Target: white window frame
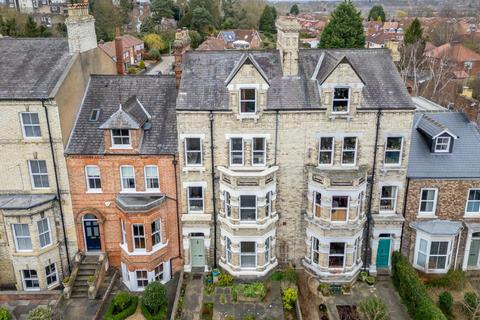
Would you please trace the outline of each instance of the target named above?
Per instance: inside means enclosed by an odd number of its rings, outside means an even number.
[[[164,280],[165,268],[165,264],[162,262],[154,268],[154,280],[156,281],[163,282]],[[161,272],[160,270],[161,267]]]
[[[39,242],[40,248],[44,248],[49,246],[52,245],[52,235],[50,226],[50,222],[47,216],[46,218],[37,221],[37,227],[39,239]],[[42,246],[42,236],[48,235],[48,243]],[[40,230],[40,223],[42,223],[42,227],[45,220],[46,222],[47,230],[42,232]]]
[[[265,207],[265,215],[267,218],[272,216],[271,215],[273,210],[272,206],[273,202],[272,197],[273,197],[273,193],[272,191],[268,191],[266,194],[265,199],[266,204]]]
[[[143,289],[147,286],[149,282],[148,275],[148,271],[146,270],[135,270],[135,284],[138,289]],[[145,277],[142,276],[140,279],[138,272],[145,273]],[[139,285],[139,282],[142,281],[142,285]]]
[[[195,214],[199,214],[204,213],[205,207],[205,203],[204,199],[205,193],[205,188],[202,186],[196,185],[198,186],[193,185],[187,187],[187,207],[188,213]],[[190,198],[190,188],[201,188],[202,192],[202,197],[200,198]],[[201,200],[202,202],[202,209],[200,210],[192,210],[190,203],[191,200]]]
[[[19,252],[32,252],[33,250],[33,244],[31,235],[29,227],[29,224],[23,223],[15,223],[11,225],[12,227],[12,231],[15,243],[16,251]],[[27,227],[28,232],[28,236],[23,236],[25,235],[19,236],[16,234],[15,225],[26,225]],[[18,239],[20,238],[25,239],[29,239],[30,241],[30,243],[31,249],[21,249],[18,243]]]
[[[148,192],[160,192],[160,183],[158,166],[154,165],[146,165],[145,167],[144,165],[144,170],[145,186],[145,190]],[[158,187],[156,188],[150,188],[148,182],[149,179],[156,179],[157,181]],[[147,173],[147,169],[149,169],[150,168],[154,168],[156,173],[156,175],[154,176],[148,176]]]
[[[399,191],[399,187],[395,185],[384,185],[380,187],[379,204],[379,212],[382,213],[394,213],[396,212],[397,200]],[[388,187],[394,188],[395,192],[394,196],[392,197],[382,197],[382,192],[384,187],[385,188]],[[393,209],[391,210],[382,210],[381,205],[382,200],[392,200],[393,202]]]
[[[258,102],[257,95],[257,89],[253,87],[244,87],[239,89],[239,114],[242,115],[252,115],[256,114],[258,110],[257,105],[257,100]],[[242,103],[243,101],[247,102],[251,102],[253,101],[255,104],[255,111],[253,112],[242,112]],[[247,100],[249,99],[243,100],[242,97],[242,91],[244,90],[254,90],[255,94],[255,98],[254,100]]]
[[[451,137],[449,136],[441,136],[435,138],[435,145],[434,149],[435,153],[449,153],[450,151]],[[436,148],[439,146],[445,146],[448,147],[444,150],[445,149],[440,149]],[[446,142],[439,142],[440,139],[447,139]]]
[[[251,156],[252,166],[262,166],[262,167],[266,165],[266,138],[262,137],[253,137],[252,139]],[[263,148],[262,150],[258,150],[254,149],[255,147],[255,140],[258,139],[263,140]],[[254,155],[261,153],[262,153],[263,157],[263,162],[261,163],[255,163],[254,159],[255,159]]]
[[[56,265],[55,263],[51,263],[50,265],[45,266],[45,271],[47,287],[49,288],[54,286],[58,284],[59,283],[59,279]],[[48,281],[49,277],[53,277],[54,275],[56,279],[55,281],[48,284]],[[50,273],[47,273],[47,268],[51,268],[53,265],[53,273],[50,269]]]
[[[228,264],[231,264],[232,260],[232,252],[231,247],[232,243],[231,239],[226,236],[225,237],[225,259]]]
[[[314,237],[312,237],[311,244],[311,260],[312,264],[317,265],[321,264],[320,263],[320,241],[318,238]],[[315,254],[316,254],[318,258],[316,262],[315,260]]]
[[[25,139],[38,139],[42,138],[42,132],[40,122],[40,118],[39,113],[35,112],[20,112],[20,119],[23,137]],[[38,118],[38,125],[34,124],[25,124],[23,120],[23,115],[26,114],[30,114],[28,115],[35,114],[36,114]],[[40,131],[40,135],[36,136],[27,136],[26,133],[25,128],[26,126],[31,127],[38,127],[39,131]],[[31,120],[31,115],[30,118]]]
[[[357,159],[358,143],[358,137],[352,136],[345,136],[342,141],[342,145],[341,164],[343,166],[356,166]],[[355,138],[355,149],[345,149],[345,139],[348,138]],[[354,159],[353,163],[344,163],[344,153],[346,152],[354,152]]]
[[[447,236],[435,236],[431,235],[421,232],[417,231],[416,238],[415,249],[414,262],[414,266],[418,269],[423,271],[427,273],[446,273],[450,268],[452,263],[453,257],[453,248],[454,236],[449,237]],[[428,267],[431,254],[431,246],[432,242],[448,242],[445,265],[445,268],[441,269],[432,269]],[[425,265],[424,267],[418,264],[418,257],[419,253],[424,254],[425,256]],[[422,240],[427,243],[426,248],[426,252],[420,251],[420,244]],[[435,254],[432,256],[445,256],[441,255]]]
[[[135,170],[134,166],[128,165],[121,165],[120,168],[120,175],[122,191],[125,192],[135,192],[136,190],[136,183]],[[134,183],[135,188],[128,188],[124,186],[124,178],[123,168],[131,168],[132,170],[132,175]],[[126,178],[130,178],[132,177],[128,177]]]
[[[335,86],[332,92],[332,114],[348,114],[350,111],[350,105],[351,91],[352,91],[350,87],[346,86]],[[346,99],[347,103],[347,111],[335,111],[334,108],[334,102],[337,101],[345,101],[345,99],[335,99],[335,90],[337,89],[348,89],[348,98]]]
[[[256,195],[240,195],[239,198],[239,218],[242,223],[255,223],[257,219],[258,215],[258,211],[257,207],[258,203],[258,199]],[[246,197],[244,196],[253,197],[255,198],[255,207],[242,207],[242,197]],[[255,219],[251,220],[242,219],[242,209],[250,210],[254,209],[255,211]]]
[[[479,207],[479,211],[466,211],[468,210],[468,206],[471,201],[475,203],[476,203],[480,202],[480,200],[469,200],[470,194],[472,192],[479,192],[480,194],[480,188],[470,188],[467,193],[467,195],[465,207],[465,215],[479,215],[480,213],[480,204]]]
[[[245,160],[245,140],[241,137],[231,137],[229,141],[229,162],[230,166],[234,167],[235,166],[244,166]],[[237,150],[232,150],[232,148],[233,142],[232,144],[233,139],[241,139],[242,143],[242,147],[241,151]],[[239,153],[241,152],[242,159],[242,163],[240,164],[234,164],[232,160],[233,160],[233,155],[234,151],[235,153]]]
[[[329,166],[333,165],[334,160],[335,148],[335,139],[334,137],[330,137],[324,136],[326,137],[320,137],[319,142],[318,162],[318,165],[321,166]],[[330,157],[331,157],[330,163],[321,163],[320,161],[322,152],[323,153],[330,153]],[[322,139],[331,139],[331,149],[322,149]]]
[[[257,249],[257,243],[254,241],[241,241],[240,244],[240,268],[245,269],[254,269],[258,266]],[[254,256],[255,258],[255,265],[252,267],[246,267],[242,266],[242,257],[244,257],[245,256],[251,257]],[[252,252],[248,252],[246,253],[242,252],[242,243],[254,243],[254,249],[255,249],[253,253]]]
[[[264,244],[265,254],[265,262],[266,264],[270,263],[272,259],[272,255],[273,251],[272,244],[273,240],[271,236],[268,236],[265,240]]]
[[[229,192],[228,191],[224,191],[224,212],[226,217],[231,217],[231,196]]]
[[[31,181],[32,189],[50,189],[50,183],[48,171],[48,168],[46,160],[41,160],[35,159],[33,160],[28,160],[28,164]],[[32,170],[32,163],[35,162],[39,162],[41,161],[45,162],[45,164],[46,172],[38,173],[33,173]],[[48,186],[44,187],[38,187],[35,185],[34,176],[46,176],[47,178],[47,180]]]
[[[341,269],[345,268],[346,260],[347,243],[345,242],[338,241],[333,241],[329,243],[328,260],[328,268],[331,269]],[[343,243],[344,245],[344,247],[343,254],[336,253],[334,254],[331,253],[331,244],[334,243]],[[342,267],[330,267],[330,257],[342,257],[343,259],[343,263]]]
[[[203,142],[202,138],[198,137],[185,137],[184,143],[185,155],[185,166],[190,167],[202,167],[203,165]],[[188,162],[188,154],[191,153],[200,153],[200,163],[198,164],[192,164]],[[193,150],[195,151],[188,150],[188,140],[190,140],[191,139],[197,139],[199,140],[200,150]]]
[[[317,191],[315,191],[313,192],[312,211],[313,217],[317,218],[321,218],[321,213],[322,197],[322,193]],[[317,195],[321,196],[320,197],[320,202],[321,203],[317,204]],[[319,215],[317,215],[317,209],[320,210]]]
[[[21,273],[23,288],[26,291],[39,291],[40,289],[39,279],[38,275],[38,271],[34,269],[23,269],[22,268]],[[31,276],[27,278],[25,275],[24,271],[29,271],[31,274],[31,271],[35,271],[36,274],[36,278]],[[26,282],[29,281],[36,281],[38,285],[39,286],[33,287],[27,287]]]
[[[92,192],[100,192],[102,191],[101,182],[101,174],[99,166],[95,165],[88,165],[84,167],[86,168],[85,169],[86,183],[87,191]],[[100,182],[100,188],[91,188],[90,185],[90,179],[98,179]],[[91,168],[97,168],[98,170],[98,176],[90,175],[89,176],[88,169],[90,169]]]
[[[153,226],[153,225],[158,223],[158,230],[154,231],[153,228],[152,228],[151,233],[152,247],[157,247],[162,245],[163,243],[163,233],[162,235],[163,229],[162,222],[160,218],[153,221],[152,220],[151,227],[154,227]],[[159,237],[161,241],[155,244],[154,241],[154,240],[158,234]]]
[[[384,166],[388,167],[399,166],[402,164],[402,160],[403,148],[404,140],[402,136],[391,136],[386,138],[384,150]],[[387,152],[398,152],[399,154],[399,159],[398,163],[388,163],[386,162],[387,156]],[[387,149],[388,145],[388,139],[399,139],[397,138],[401,139],[400,149]]]
[[[331,203],[330,214],[330,222],[335,223],[344,223],[348,221],[349,219],[350,213],[349,215],[350,205],[350,196],[342,195],[332,195],[331,199],[332,205]],[[347,200],[347,206],[345,207],[334,207],[333,204],[333,199],[334,197],[338,197],[346,198]],[[336,210],[344,210],[346,211],[345,220],[334,220],[332,219],[333,211]]]
[[[123,219],[119,220],[121,221],[122,240],[122,244],[127,245],[127,240],[126,225],[124,220]]]
[[[420,216],[435,216],[436,214],[436,209],[438,193],[438,189],[434,188],[422,188],[420,191],[419,203],[418,214]],[[423,200],[423,192],[425,191],[434,191],[434,199],[432,200]],[[433,204],[432,211],[422,211],[421,209],[423,201],[424,202],[429,203],[433,202]]]
[[[133,223],[131,224],[131,228],[133,244],[134,251],[146,251],[147,244],[146,243],[146,232],[144,224],[140,223]],[[136,226],[141,226],[143,230],[143,235],[135,235],[134,228]],[[146,247],[142,248],[137,248],[136,241],[134,240],[138,239],[142,239],[143,237],[144,246]]]
[[[111,129],[110,134],[111,132],[111,148],[114,149],[128,149],[132,148],[132,143],[131,130],[127,129]],[[129,143],[127,144],[115,144],[114,142],[114,138],[116,137],[123,138],[121,139],[126,138],[126,136],[121,134],[121,130],[127,130],[128,132],[128,138]],[[120,135],[114,135],[114,130],[120,130]]]

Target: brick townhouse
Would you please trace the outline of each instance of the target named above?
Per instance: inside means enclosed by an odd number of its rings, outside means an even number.
[[[445,273],[451,268],[466,270],[480,270],[480,135],[476,126],[467,119],[464,114],[453,112],[423,112],[415,114],[407,178],[407,194],[405,210],[405,219],[402,243],[402,252],[408,257],[415,268],[425,273]]]
[[[88,14],[88,5],[77,4],[69,7],[69,15],[67,19],[68,39],[55,38],[43,39],[0,38],[0,52],[9,58],[8,63],[0,65],[0,123],[2,127],[0,134],[0,178],[2,182],[0,189],[0,287],[36,291],[56,288],[60,285],[62,277],[69,272],[69,263],[77,250],[77,244],[70,197],[66,165],[63,152],[91,71],[102,73],[115,73],[115,64],[97,48],[93,17]]]
[[[352,281],[363,267],[375,273],[379,270],[389,271],[391,251],[400,249],[407,164],[414,107],[387,50],[298,50],[299,25],[293,18],[281,17],[277,22],[277,49],[266,51],[189,51],[183,56],[182,69],[175,73],[181,77],[177,103],[177,117],[179,156],[181,168],[182,229],[185,271],[219,266],[235,276],[263,276],[279,264],[288,262],[307,268],[322,281],[337,283]]]
[[[176,92],[174,76],[92,76],[66,151],[74,218],[79,250],[87,255],[93,255],[105,251],[112,266],[121,268],[123,281],[130,290],[137,291],[142,290],[152,280],[167,282],[182,266],[177,205],[177,148],[175,106]]]

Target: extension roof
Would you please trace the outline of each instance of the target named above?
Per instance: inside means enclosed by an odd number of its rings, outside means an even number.
[[[410,151],[407,176],[411,178],[475,178],[480,179],[480,135],[478,130],[474,124],[470,122],[463,114],[454,112],[427,112],[423,113],[416,113],[414,119],[414,125],[412,131]],[[428,140],[444,132],[458,138],[454,140],[452,153],[432,153],[427,143]]]
[[[69,52],[68,40],[62,38],[0,38],[0,51],[5,60],[0,67],[0,99],[6,100],[11,99],[30,99],[35,100],[52,98],[52,93],[73,56]]]
[[[92,75],[76,122],[66,149],[66,154],[84,154],[88,155],[105,153],[104,136],[104,129],[119,128],[119,127],[131,129],[144,128],[139,154],[173,154],[177,152],[177,138],[175,105],[176,93],[174,76],[130,76]],[[98,120],[94,121],[89,120],[93,109],[100,109]],[[123,107],[119,108],[120,103]]]
[[[267,109],[320,109],[319,82],[323,82],[339,63],[348,62],[364,83],[360,108],[377,109],[414,109],[411,99],[399,75],[396,71],[389,52],[387,49],[333,49],[329,50],[311,49],[299,51],[299,72],[297,77],[283,77],[279,50],[261,51],[250,50],[194,51],[185,52],[181,83],[177,100],[177,110],[229,110],[229,104],[228,91],[225,83],[240,61],[245,58],[244,54],[247,52],[253,63],[260,68],[262,72],[268,80],[270,86],[267,92]],[[320,59],[324,60],[319,64]],[[312,78],[316,72],[316,77]]]

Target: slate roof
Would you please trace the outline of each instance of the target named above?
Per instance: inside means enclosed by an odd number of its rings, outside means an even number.
[[[440,220],[430,220],[426,221],[414,221],[410,223],[410,226],[415,229],[425,232],[432,235],[457,235],[462,226],[462,223],[458,221]]]
[[[432,138],[433,138],[448,130],[448,129],[445,125],[440,122],[436,121],[427,115],[424,114],[418,121],[417,124],[417,130],[421,131]]]
[[[10,195],[0,195],[0,209],[7,210],[21,210],[30,209],[43,204],[47,203],[56,199],[56,195],[52,194],[12,194]]]
[[[480,179],[480,135],[478,130],[463,114],[454,112],[426,112],[424,113],[416,113],[414,119],[412,133],[409,159],[407,176],[411,178],[476,178]],[[418,129],[419,119],[425,115],[447,128],[459,138],[454,140],[452,153],[431,153],[425,136]]]
[[[176,93],[174,76],[148,76],[144,75],[126,76],[92,75],[88,86],[87,91],[66,149],[66,154],[104,154],[104,143],[103,130],[99,128],[113,114],[118,111],[120,100],[126,105],[130,104],[123,102],[135,96],[150,116],[151,128],[144,131],[139,154],[173,154],[177,152],[177,139],[175,105]],[[98,121],[89,121],[92,109],[101,109]],[[137,117],[138,110],[134,110],[132,117]]]
[[[329,58],[320,68],[318,74],[324,74],[331,64],[336,64],[345,57],[365,83],[361,108],[410,109],[414,108],[412,101],[400,77],[396,71],[388,72],[396,69],[387,49],[335,49],[329,50],[311,49],[299,51],[299,74],[295,77],[283,77],[280,58],[278,50],[262,51],[248,50],[249,54],[263,70],[270,83],[270,87],[267,93],[267,109],[320,109],[319,91],[317,81],[312,79],[322,53],[328,52]],[[228,110],[228,94],[225,81],[245,52],[245,50],[228,50],[226,51],[187,51],[184,57],[182,77],[177,103],[177,110]]]
[[[128,113],[123,110],[120,103],[119,109],[108,118],[99,128],[102,129],[137,129],[141,128],[141,125]]]
[[[52,91],[72,58],[69,52],[68,41],[64,38],[21,38],[0,38],[0,51],[5,60],[0,67],[0,99],[33,99],[33,100],[50,98]]]

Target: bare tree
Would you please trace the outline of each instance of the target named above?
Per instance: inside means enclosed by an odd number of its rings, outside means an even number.
[[[418,95],[419,91],[418,85],[420,76],[422,73],[423,66],[426,60],[424,54],[423,55],[425,45],[422,39],[414,43],[402,45],[400,50],[401,56],[399,67],[401,76],[405,84],[408,80],[412,80],[413,84],[413,91],[414,95]]]
[[[425,64],[428,69],[430,75],[430,79],[428,85],[429,89],[431,90],[430,94],[430,98],[435,98],[439,92],[445,89],[454,78],[454,68],[449,60],[447,58],[445,53],[439,58],[427,58]]]
[[[457,26],[455,23],[451,22],[446,22],[444,23],[440,23],[436,25],[430,33],[430,38],[432,42],[435,46],[439,46],[448,43],[452,42],[457,35],[458,35]]]

